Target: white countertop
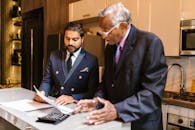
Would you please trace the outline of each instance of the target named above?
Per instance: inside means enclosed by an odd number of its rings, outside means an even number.
[[[12,108],[8,108],[4,106],[0,105],[0,116],[14,125],[20,129],[25,130],[34,130],[38,129],[47,130],[74,130],[130,130],[130,123],[124,123],[117,121],[113,121],[109,122],[99,125],[88,125],[84,124],[86,117],[88,113],[81,113],[73,115],[72,115],[62,122],[56,125],[45,123],[36,122],[38,116],[42,115],[47,114],[53,111],[57,111],[53,108],[51,108],[38,110],[27,112],[23,112]],[[23,88],[10,88],[6,89],[0,89],[0,103],[5,102],[14,101],[24,99],[33,99],[34,95],[34,92]],[[67,106],[72,108],[72,105]]]

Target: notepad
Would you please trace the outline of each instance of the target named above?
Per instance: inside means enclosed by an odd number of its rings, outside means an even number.
[[[53,106],[49,104],[40,103],[33,100],[28,99],[25,99],[21,100],[13,101],[1,103],[2,106],[3,104],[3,106],[19,110],[20,111],[30,111],[46,108],[50,108]]]

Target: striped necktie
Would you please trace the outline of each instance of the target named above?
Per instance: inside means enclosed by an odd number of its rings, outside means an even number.
[[[71,58],[73,55],[71,52],[70,55],[67,61],[67,71],[69,72],[71,70],[72,66],[72,59]]]

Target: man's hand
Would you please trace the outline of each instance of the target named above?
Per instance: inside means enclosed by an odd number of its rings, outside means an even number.
[[[87,99],[81,100],[77,103],[77,107],[75,108],[74,113],[83,112],[91,111],[96,109],[96,108],[98,101],[95,97],[94,99]]]
[[[89,124],[95,124],[95,125],[110,121],[115,120],[117,117],[117,112],[113,104],[107,100],[103,99],[98,97],[98,99],[97,97],[98,102],[102,103],[105,106],[101,109],[92,111],[87,118]]]
[[[38,102],[45,103],[45,99],[44,101],[37,93],[35,93],[34,100]],[[40,91],[41,94],[45,96],[45,91]]]
[[[62,95],[56,99],[55,103],[59,105],[65,105],[71,103],[73,103],[74,100],[72,96]]]

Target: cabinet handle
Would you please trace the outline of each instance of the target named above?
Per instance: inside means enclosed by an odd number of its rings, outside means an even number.
[[[85,14],[81,16],[85,17],[89,17],[91,15],[89,14]]]
[[[30,79],[31,77],[30,81],[31,79],[30,83],[30,87],[32,88],[30,88],[32,91],[33,79],[33,43],[34,41],[33,36],[34,30],[32,29],[30,29],[30,41],[31,47],[30,52],[31,50],[30,54],[31,52],[31,59],[30,57],[31,61],[31,76]]]

